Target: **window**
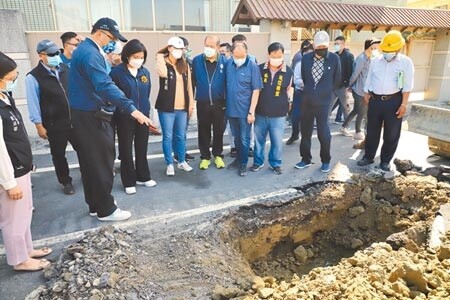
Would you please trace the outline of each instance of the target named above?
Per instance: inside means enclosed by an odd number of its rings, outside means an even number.
[[[120,0],[98,0],[92,1],[90,1],[90,8],[92,24],[93,24],[99,19],[104,17],[108,17],[114,20],[118,25],[121,29],[123,26],[122,22],[121,13]]]
[[[206,31],[205,11],[209,11],[209,1],[205,0],[185,0],[185,31]],[[205,8],[206,5],[206,10]]]
[[[153,21],[152,0],[122,0],[123,4],[124,18],[124,30],[134,30],[138,31],[153,30]]]
[[[88,19],[88,15],[86,3],[85,1],[78,1],[76,2],[72,0],[54,0],[56,19],[57,26],[57,30],[62,31],[90,31]]]
[[[167,30],[182,31],[182,5],[181,0],[155,0],[155,6],[156,30]]]
[[[0,9],[12,9],[21,11],[24,15],[26,30],[31,31],[51,31],[55,30],[51,4],[49,0],[0,0]]]

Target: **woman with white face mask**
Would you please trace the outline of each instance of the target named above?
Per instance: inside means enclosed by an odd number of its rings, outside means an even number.
[[[148,126],[140,124],[134,119],[129,117],[129,114],[116,110],[115,118],[117,129],[119,149],[121,164],[120,170],[122,183],[127,194],[136,194],[136,185],[142,185],[148,187],[152,187],[157,184],[151,177],[147,159],[147,151],[149,134],[149,130]],[[147,57],[147,51],[144,45],[138,39],[132,39],[122,49],[121,57],[122,63],[112,69],[110,76],[115,83],[125,94],[128,98],[133,100],[136,108],[146,116],[149,117],[150,111],[150,103],[149,99],[151,90],[150,73],[143,65]],[[135,160],[135,165],[133,162],[133,142],[134,140]]]
[[[191,74],[190,69],[183,55],[183,50],[185,46],[183,40],[178,37],[171,37],[166,46],[158,52],[156,61],[160,84],[159,91],[155,106],[157,110],[162,130],[163,144],[162,142],[164,157],[167,165],[166,176],[175,176],[172,153],[178,156],[178,168],[188,172],[192,171],[192,167],[186,162],[186,142],[185,138],[187,127],[187,118],[191,116],[193,111],[194,105]]]

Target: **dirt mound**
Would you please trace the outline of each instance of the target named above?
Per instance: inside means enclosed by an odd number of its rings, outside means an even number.
[[[450,276],[447,270],[450,265],[450,239],[446,238],[443,245],[435,252],[427,249],[428,231],[436,213],[442,204],[450,201],[450,186],[428,176],[400,176],[391,180],[355,177],[352,184],[337,184],[321,185],[309,190],[303,198],[286,205],[269,208],[261,206],[244,212],[228,221],[228,225],[234,228],[229,232],[235,246],[249,259],[256,274],[262,277],[255,277],[252,289],[247,291],[248,295],[232,299],[434,299],[450,299]],[[265,245],[254,244],[254,240]],[[258,250],[252,249],[251,242]],[[364,249],[353,254],[356,249]],[[274,216],[269,222],[268,216]]]
[[[145,268],[139,264],[136,258],[146,253],[140,249],[141,244],[139,240],[133,236],[132,231],[126,231],[109,226],[94,232],[86,234],[82,240],[65,248],[58,261],[44,271],[44,275],[47,279],[47,286],[42,286],[29,295],[25,300],[73,299],[87,299],[91,300],[114,299],[120,300],[125,299],[153,299],[157,294],[157,287],[144,276]]]

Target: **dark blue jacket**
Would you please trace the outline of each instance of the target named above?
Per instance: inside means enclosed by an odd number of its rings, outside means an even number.
[[[316,87],[311,71],[313,64],[314,52],[305,54],[302,58],[301,71],[304,84],[303,95],[303,102],[312,102],[313,105],[318,106],[330,106],[334,96],[334,90],[340,86],[341,82],[341,69],[340,60],[337,54],[330,52],[329,51],[325,57],[324,66],[324,72]]]
[[[201,54],[194,57],[192,66],[195,89],[196,93],[195,98],[198,101],[207,101],[212,102],[216,100],[221,100],[225,99],[226,78],[226,74],[225,70],[226,60],[224,56],[220,55],[218,56],[217,63],[215,70],[211,79],[211,81],[209,77],[206,64],[206,59],[204,54]]]
[[[136,109],[132,100],[128,99],[122,91],[116,86],[107,72],[105,59],[97,45],[92,39],[88,38],[81,43],[74,52],[72,57],[71,66],[69,73],[69,84],[68,91],[70,106],[74,109],[84,111],[96,111],[103,107],[109,107],[108,110],[114,110],[114,105],[121,110],[130,114]]]
[[[150,74],[148,70],[144,67],[139,68],[138,72],[136,77],[133,76],[128,69],[127,65],[124,63],[122,63],[117,66],[112,68],[110,75],[112,79],[115,83],[125,94],[128,98],[132,99],[136,108],[145,115],[149,117],[150,109],[150,102],[149,100],[151,88]],[[123,112],[119,110],[120,113],[124,113]]]

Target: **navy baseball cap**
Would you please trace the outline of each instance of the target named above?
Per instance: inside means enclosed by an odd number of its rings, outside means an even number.
[[[109,32],[117,39],[118,39],[123,42],[127,42],[127,39],[121,35],[119,31],[119,27],[115,21],[109,18],[105,17],[100,19],[93,25],[93,30],[104,30]]]
[[[40,41],[37,45],[37,49],[36,47],[37,53],[53,54],[58,52],[59,51],[59,47],[53,42],[47,39]]]

